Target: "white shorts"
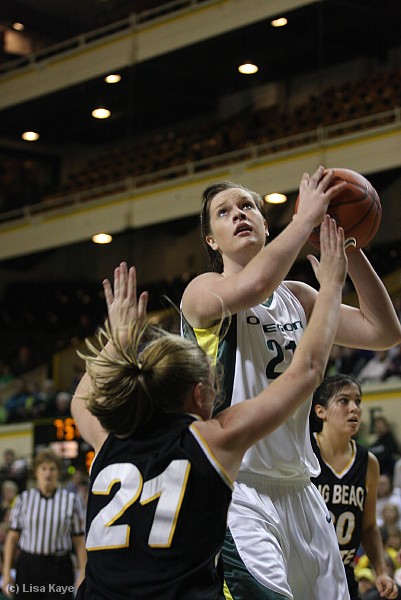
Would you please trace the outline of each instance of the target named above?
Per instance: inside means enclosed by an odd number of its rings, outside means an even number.
[[[349,600],[348,588],[335,530],[328,511],[323,500],[316,487],[308,480],[272,480],[258,475],[240,473],[234,491],[228,518],[228,524],[239,554],[248,571],[260,584],[292,600]]]

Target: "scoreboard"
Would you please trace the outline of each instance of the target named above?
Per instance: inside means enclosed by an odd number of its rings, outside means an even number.
[[[46,447],[51,447],[58,456],[62,459],[64,464],[71,465],[77,468],[84,468],[89,471],[90,466],[94,456],[93,450],[82,438],[73,418],[71,417],[56,417],[47,419],[41,419],[34,422],[34,454]]]

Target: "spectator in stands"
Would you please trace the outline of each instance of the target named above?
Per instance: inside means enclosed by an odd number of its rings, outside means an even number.
[[[385,505],[389,503],[396,504],[399,510],[401,511],[401,490],[397,488],[393,488],[391,476],[387,473],[382,473],[379,478],[376,506],[376,519],[379,527],[383,527],[383,521],[382,512]]]
[[[381,381],[388,367],[390,361],[389,352],[386,350],[380,350],[375,352],[373,356],[368,360],[359,372],[358,377],[358,381],[361,383],[376,381]]]
[[[397,439],[392,431],[389,423],[385,416],[381,415],[375,417],[373,426],[376,437],[369,449],[377,458],[379,461],[381,474],[388,474],[392,480],[396,460],[400,457],[399,445]]]
[[[54,380],[50,378],[51,379],[46,379],[43,381],[41,390],[40,395],[40,399],[46,403],[47,404],[53,399],[55,398],[56,392],[56,385]]]
[[[70,491],[72,491],[80,496],[82,501],[85,506],[87,505],[88,494],[89,490],[89,477],[87,472],[78,468],[71,477],[69,483],[67,483],[66,488]]]
[[[393,549],[395,554],[391,556],[393,556],[393,562],[396,568],[401,568],[401,557],[399,554],[401,550],[401,528],[398,526],[388,525],[385,532],[383,532],[383,540],[384,548],[388,550],[390,555],[391,553],[389,549]]]
[[[389,353],[389,359],[386,370],[383,375],[383,381],[391,377],[401,377],[401,345],[399,345]]]
[[[397,567],[398,569],[397,554],[396,550],[388,545],[388,535],[386,529],[382,528],[380,531],[382,538],[384,553],[384,558],[388,575],[394,580],[394,572]],[[365,571],[367,569],[373,569],[370,561],[366,554],[362,554],[356,562],[354,569],[355,577],[358,580]],[[373,595],[367,597],[367,598],[378,599],[383,598],[379,595],[374,595],[373,592],[369,592]],[[395,598],[399,598],[398,594]],[[365,596],[361,596],[363,599]]]
[[[70,410],[71,398],[71,394],[66,391],[61,391],[56,394],[55,403],[55,412],[57,416],[71,416]]]
[[[4,407],[7,412],[9,422],[29,420],[31,416],[31,409],[38,400],[36,394],[31,391],[26,380],[22,377],[20,377],[15,380],[15,392],[4,402]]]
[[[356,376],[369,358],[373,356],[375,352],[369,351],[359,351],[355,349],[342,347],[334,344],[331,354],[326,376],[329,376],[337,374],[346,374]]]
[[[71,416],[70,411],[70,405],[72,396],[70,392],[66,391],[60,391],[55,394],[53,399],[49,403],[46,409],[46,416]]]
[[[1,485],[0,511],[0,522],[4,520],[5,514],[10,511],[14,503],[19,491],[18,486],[16,482],[12,480],[4,480]]]
[[[357,572],[358,573],[354,576],[358,583],[358,589],[360,597],[363,598],[368,591],[372,590],[376,590],[375,583],[375,576],[373,572],[370,567],[366,567]]]
[[[381,600],[381,597],[375,586],[365,585],[365,587],[362,582],[362,585],[358,587],[361,594],[360,600]],[[396,582],[398,589],[398,594],[397,598],[401,598],[401,590],[400,583],[397,581],[396,576],[394,562],[389,554],[385,552],[385,560],[387,568],[389,574]],[[371,570],[368,566],[359,571],[359,575],[360,581],[364,578],[370,581],[371,577],[369,573]]]
[[[11,480],[17,484],[19,493],[26,488],[28,475],[28,466],[26,460],[22,458],[17,458],[16,453],[13,449],[9,448],[4,451],[3,458],[3,462],[0,468],[0,481]]]
[[[54,406],[55,402],[56,394],[57,393],[55,383],[53,379],[45,379],[42,383],[37,393],[37,398],[35,403],[34,410],[35,416],[44,416],[42,417],[51,416],[54,414]]]
[[[396,503],[388,502],[383,507],[381,513],[383,522],[382,527],[386,528],[388,533],[389,528],[396,527],[401,527],[401,513],[399,507]]]

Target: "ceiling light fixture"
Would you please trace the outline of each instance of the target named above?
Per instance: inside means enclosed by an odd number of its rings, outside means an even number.
[[[21,137],[26,141],[37,141],[39,138],[40,137],[38,133],[36,132],[30,131],[26,131],[22,133]]]
[[[100,233],[92,236],[92,241],[97,244],[107,244],[112,242],[112,236],[108,234],[104,233]]]
[[[98,107],[92,111],[92,116],[97,119],[105,119],[109,118],[111,114],[110,110],[103,108]]]
[[[238,68],[238,71],[242,74],[246,74],[246,75],[250,74],[254,74],[258,71],[258,67],[255,64],[251,63],[243,63],[245,64],[241,64]]]
[[[287,25],[288,21],[285,17],[280,17],[282,18],[275,19],[271,21],[271,26],[276,27],[281,27]]]
[[[278,204],[285,203],[287,200],[287,196],[281,193],[270,193],[272,194],[267,194],[264,196],[264,200],[268,203],[273,204]]]
[[[121,81],[121,75],[117,74],[110,74],[104,78],[104,81],[109,84],[113,84],[117,83]]]
[[[23,31],[25,28],[24,24],[23,24],[19,22],[14,22],[12,26],[13,29],[17,31]]]

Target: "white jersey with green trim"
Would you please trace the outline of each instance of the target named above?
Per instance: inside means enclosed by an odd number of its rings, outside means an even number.
[[[267,302],[237,314],[237,343],[235,367],[231,404],[235,404],[257,395],[265,388],[267,383],[285,371],[292,359],[296,347],[306,327],[306,316],[302,305],[285,284],[281,284]],[[309,431],[309,413],[312,399],[306,402],[277,429],[250,448],[244,456],[241,471],[250,471],[276,478],[291,478],[315,476],[320,472],[320,467],[311,447]]]
[[[182,317],[182,333],[187,337],[194,337],[209,355],[212,361],[223,375],[222,385],[225,395],[221,409],[256,396],[273,380],[286,370],[292,359],[296,347],[306,327],[306,315],[300,302],[285,284],[281,284],[269,299],[264,303],[233,315],[228,330],[225,322],[222,328],[194,329]],[[286,422],[247,451],[243,460],[241,471],[251,471],[277,479],[283,478],[314,477],[320,472],[319,464],[312,450],[309,433],[309,415],[311,400],[305,402]]]

